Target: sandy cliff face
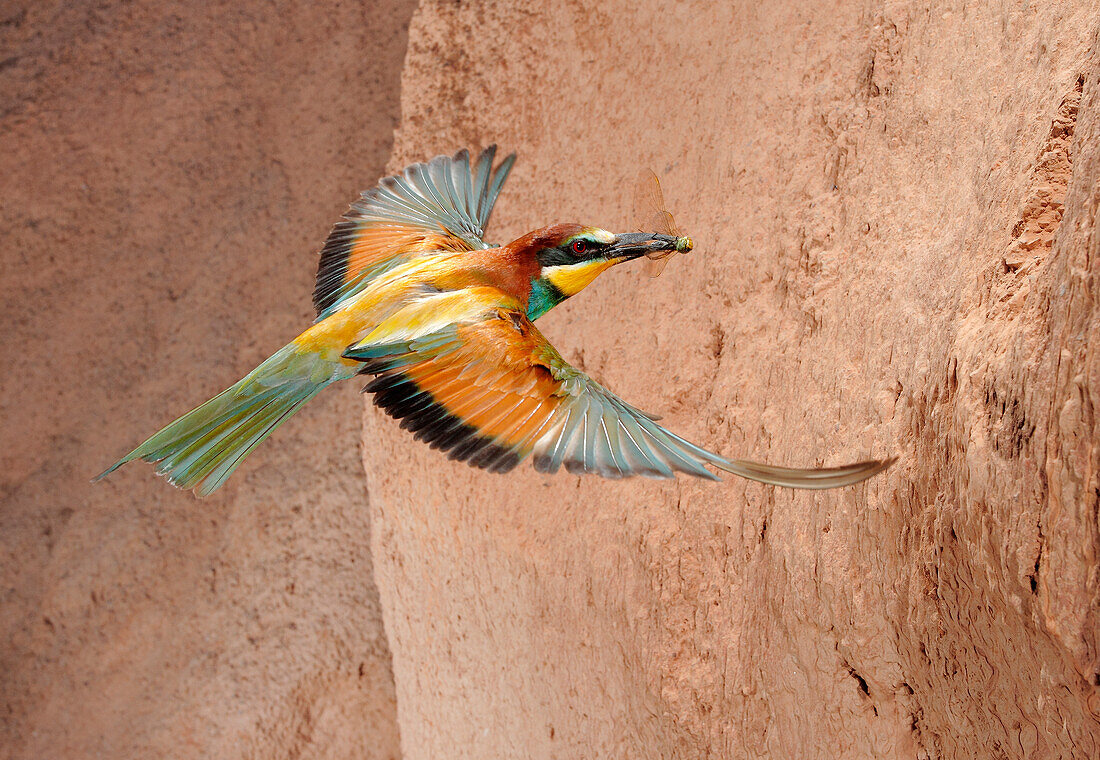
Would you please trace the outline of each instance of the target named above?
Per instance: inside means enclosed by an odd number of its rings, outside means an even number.
[[[201,502],[153,477],[149,466],[131,466],[93,487],[89,477],[166,422],[225,387],[310,322],[315,253],[332,223],[360,188],[381,174],[390,150],[411,3],[389,2],[367,9],[354,2],[318,6],[166,3],[6,3],[0,13],[0,263],[0,348],[5,358],[0,397],[0,575],[0,758],[317,757],[391,758],[398,754],[392,676],[371,569],[366,495],[358,452],[359,406],[354,388],[325,395],[269,442],[221,493]]]
[[[424,3],[404,34],[412,4],[305,6],[25,4],[0,13],[0,143],[0,240],[0,348],[7,359],[0,396],[0,757],[396,757],[399,739],[407,757],[1095,757],[1100,755],[1100,239],[1100,16],[1087,2],[966,9],[907,3],[600,5],[521,3]],[[567,358],[684,435],[721,452],[787,465],[829,464],[893,453],[901,460],[886,476],[844,492],[798,494],[740,481],[613,482],[518,470],[504,479],[450,463],[368,408],[361,471],[355,388],[329,391],[257,452],[221,493],[203,502],[169,488],[137,464],[95,488],[86,479],[162,423],[230,383],[311,320],[312,252],[357,189],[412,160],[494,141],[521,156],[494,218],[493,239],[504,240],[553,220],[629,228],[630,183],[643,165],[661,174],[669,203],[699,246],[654,282],[623,266],[540,323]]]
[[[496,215],[492,237],[500,241],[552,220],[628,227],[629,181],[641,164],[661,173],[670,203],[699,246],[654,282],[622,267],[546,318],[543,329],[568,358],[688,437],[723,453],[806,466],[895,453],[902,459],[887,475],[853,490],[796,494],[739,481],[613,482],[520,470],[505,478],[476,472],[415,444],[376,409],[365,414],[364,457],[371,493],[374,560],[393,654],[402,741],[408,757],[834,757],[1097,756],[1100,752],[1099,552],[1100,346],[1100,101],[1096,9],[1090,4],[1002,4],[980,9],[901,3],[675,5],[603,4],[596,10],[522,2],[492,6],[425,3],[414,17],[402,87],[402,121],[389,168],[459,146],[498,142],[521,155]]]

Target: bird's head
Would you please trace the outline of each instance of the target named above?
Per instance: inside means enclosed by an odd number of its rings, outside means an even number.
[[[581,291],[601,273],[614,265],[644,256],[676,251],[686,252],[692,248],[691,238],[671,236],[659,233],[612,233],[602,229],[574,224],[559,224],[537,230],[510,244],[525,250],[537,263],[527,310],[528,318],[535,319],[557,304]]]

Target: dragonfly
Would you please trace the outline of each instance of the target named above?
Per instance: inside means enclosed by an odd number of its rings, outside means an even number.
[[[688,236],[682,235],[671,212],[666,207],[659,179],[652,170],[644,169],[639,173],[634,189],[633,206],[633,219],[638,231],[646,232],[654,231],[678,238],[675,250],[654,251],[646,254],[645,270],[648,275],[654,278],[660,275],[674,253],[686,254],[694,248],[693,240]]]

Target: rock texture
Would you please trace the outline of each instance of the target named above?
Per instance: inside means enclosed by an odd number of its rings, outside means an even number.
[[[319,242],[356,192],[379,176],[390,153],[411,1],[387,0],[379,4],[189,3],[24,2],[3,4],[0,14],[0,305],[4,367],[0,397],[0,758],[391,758],[399,755],[392,676],[370,561],[367,498],[356,442],[361,418],[355,388],[327,394],[262,448],[222,492],[202,502],[155,479],[147,466],[131,465],[95,487],[88,478],[164,423],[228,385],[312,320],[310,301]]]
[[[920,3],[610,3],[554,6],[526,1],[496,5],[424,2],[414,17],[402,83],[402,121],[390,168],[460,146],[499,142],[522,156],[495,216],[494,239],[503,240],[553,220],[628,227],[629,183],[641,165],[661,173],[668,200],[699,246],[654,282],[622,267],[546,318],[543,329],[570,359],[689,438],[729,454],[798,465],[838,463],[869,454],[901,457],[889,474],[854,490],[798,494],[739,481],[613,482],[521,470],[504,479],[456,465],[418,445],[375,409],[366,411],[363,451],[371,493],[374,562],[392,650],[403,750],[408,758],[469,757],[1100,757],[1100,353],[1100,72],[1096,39],[1100,18],[1094,3],[997,3],[976,7]]]

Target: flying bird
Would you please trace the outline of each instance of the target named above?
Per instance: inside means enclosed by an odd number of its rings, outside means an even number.
[[[495,202],[516,158],[512,153],[496,165],[494,145],[472,162],[467,150],[412,165],[362,194],[332,229],[322,249],[313,300],[318,316],[311,326],[228,389],[163,428],[96,478],[101,479],[124,463],[138,458],[151,463],[174,485],[206,495],[218,489],[257,445],[311,398],[333,383],[366,374],[374,402],[418,438],[452,458],[492,472],[507,473],[528,457],[540,472],[596,473],[613,478],[637,475],[668,479],[678,472],[718,481],[708,466],[764,483],[795,488],[829,488],[855,484],[887,468],[894,459],[872,460],[826,469],[794,469],[725,458],[683,439],[569,364],[538,330],[534,321],[581,290],[610,267],[645,256],[691,249],[690,239],[657,232],[614,233],[581,224],[556,224],[535,230],[501,247],[484,242],[484,233]]]

